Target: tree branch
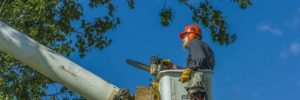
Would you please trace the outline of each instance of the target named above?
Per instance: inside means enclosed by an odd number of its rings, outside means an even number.
[[[185,1],[185,2],[182,3],[184,4],[190,8],[192,10],[196,9],[191,5],[193,4],[190,4]]]

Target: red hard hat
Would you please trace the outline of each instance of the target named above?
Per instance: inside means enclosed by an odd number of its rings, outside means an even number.
[[[185,34],[194,33],[199,36],[202,36],[202,34],[201,30],[197,25],[193,24],[186,26],[184,30],[184,31],[179,34],[179,36],[182,40],[184,38]]]

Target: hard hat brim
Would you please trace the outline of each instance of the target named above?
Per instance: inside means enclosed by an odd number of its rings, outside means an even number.
[[[181,32],[179,35],[180,38],[183,39],[185,34],[187,33],[185,32]]]

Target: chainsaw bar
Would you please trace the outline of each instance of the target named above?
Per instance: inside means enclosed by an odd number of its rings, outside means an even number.
[[[147,65],[133,60],[128,59],[126,60],[127,64],[131,65],[139,69],[141,69],[149,72],[150,70],[150,66]]]

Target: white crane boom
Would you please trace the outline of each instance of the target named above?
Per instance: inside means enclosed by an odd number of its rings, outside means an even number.
[[[28,65],[33,69],[39,72],[49,78],[60,83],[66,87],[78,93],[82,96],[90,100],[108,100],[112,99],[115,95],[121,89],[107,82],[94,74],[83,68],[79,65],[71,61],[63,56],[44,46],[29,37],[14,29],[4,23],[0,21],[0,51],[4,52],[27,65]],[[44,33],[38,33],[41,34],[46,34]]]

